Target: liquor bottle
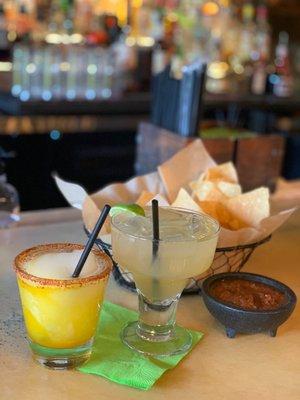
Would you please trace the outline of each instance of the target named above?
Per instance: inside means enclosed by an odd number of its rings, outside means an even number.
[[[75,4],[74,19],[74,25],[76,32],[80,33],[84,35],[88,34],[90,32],[91,26],[93,19],[93,13],[94,13],[92,1],[90,0],[77,0]]]
[[[63,20],[62,23],[63,31],[69,34],[73,33],[74,27],[73,23],[74,19],[74,7],[73,0],[60,0],[60,8],[62,15]]]
[[[258,55],[258,59],[263,60],[266,62],[270,60],[271,44],[271,28],[268,22],[268,8],[262,4],[257,7],[257,20],[256,35],[255,42],[256,52]]]
[[[251,83],[251,93],[255,94],[256,95],[262,95],[266,93],[267,79],[268,75],[266,62],[262,59],[255,61],[253,68],[253,73]]]
[[[52,0],[51,3],[49,15],[48,28],[48,32],[51,33],[57,33],[61,31],[62,27],[63,20],[63,16],[61,12],[59,0]]]
[[[143,3],[138,12],[137,23],[137,27],[136,25],[137,31],[137,37],[149,37],[151,36],[152,20],[151,22],[152,6],[151,1],[143,1]]]
[[[19,8],[19,12],[17,28],[18,34],[22,39],[22,41],[26,42],[30,42],[31,37],[30,37],[33,26],[33,21],[30,14],[30,10],[28,9],[28,5],[25,3],[21,3]]]
[[[241,23],[237,15],[237,7],[233,4],[226,10],[227,14],[227,25],[222,33],[222,49],[226,58],[227,58],[230,64],[235,65],[235,63],[239,61],[236,56],[237,50],[239,46],[239,37],[241,30]]]
[[[238,49],[238,56],[242,64],[245,65],[252,61],[253,53],[255,49],[255,31],[256,29],[254,21],[254,14],[255,10],[252,4],[248,2],[243,5],[242,12],[242,28],[240,34],[240,39]]]
[[[254,9],[253,4],[248,2],[242,6],[242,22],[240,28],[239,40],[238,40],[236,53],[233,58],[234,62],[233,70],[237,73],[239,91],[244,94],[249,93],[251,87],[251,83],[253,71],[253,56],[255,48],[255,29],[256,27],[254,21]]]
[[[93,45],[104,45],[109,43],[109,36],[107,31],[105,27],[105,15],[94,15],[90,25],[89,33],[87,34],[85,38],[87,43]]]
[[[253,57],[255,60],[253,66],[253,72],[251,84],[251,91],[253,94],[260,95],[265,94],[266,90],[268,73],[268,63],[270,59],[271,41],[271,31],[270,26],[268,22],[268,8],[264,5],[259,5],[257,8],[257,25],[255,41],[255,52],[253,53]]]
[[[279,35],[279,39],[278,44],[275,51],[275,67],[276,71],[273,77],[273,91],[276,96],[281,97],[290,97],[293,92],[293,78],[291,70],[290,60],[289,53],[289,36],[287,32],[282,31]]]
[[[67,33],[69,34],[73,32],[73,21],[74,13],[73,0],[52,0],[51,4],[50,15],[50,20],[48,26],[49,32],[61,33],[63,34]]]
[[[7,27],[5,18],[4,11],[3,3],[0,3],[0,51],[9,49],[9,45],[7,35]]]

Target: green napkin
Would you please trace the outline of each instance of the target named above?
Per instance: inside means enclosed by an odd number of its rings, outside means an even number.
[[[150,389],[166,370],[174,368],[187,354],[165,357],[155,358],[145,357],[127,348],[121,341],[120,336],[120,332],[126,323],[137,320],[137,313],[109,302],[104,302],[102,308],[98,331],[96,335],[90,360],[82,366],[78,368],[81,372],[99,375],[117,383],[144,390]],[[193,348],[203,336],[203,333],[190,330],[193,340]]]

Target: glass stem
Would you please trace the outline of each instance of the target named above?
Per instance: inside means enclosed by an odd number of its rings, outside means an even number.
[[[167,341],[172,337],[176,319],[176,313],[179,297],[180,299],[180,294],[179,294],[173,298],[159,302],[154,303],[147,300],[137,288],[139,303],[139,318],[137,326],[137,333],[143,340],[160,341]]]

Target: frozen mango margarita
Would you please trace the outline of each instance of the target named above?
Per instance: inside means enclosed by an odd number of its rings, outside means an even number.
[[[84,265],[79,278],[71,277],[85,246],[66,243],[41,245],[24,251],[15,258],[15,267],[29,343],[35,358],[44,365],[54,368],[69,368],[80,364],[89,357],[98,319],[111,266],[111,259],[98,250],[92,250]]]

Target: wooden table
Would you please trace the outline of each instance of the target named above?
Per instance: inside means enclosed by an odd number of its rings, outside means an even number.
[[[251,335],[240,335],[233,339],[229,339],[224,335],[224,330],[210,315],[204,307],[201,297],[195,295],[184,298],[180,301],[178,313],[178,322],[184,326],[205,332],[205,337],[187,357],[173,370],[167,372],[150,391],[144,392],[119,385],[97,376],[83,374],[76,371],[52,371],[42,367],[32,361],[26,342],[14,273],[11,266],[14,256],[23,249],[39,243],[62,241],[84,242],[86,238],[83,232],[79,213],[73,210],[63,210],[24,214],[23,221],[19,227],[0,231],[0,294],[1,298],[0,313],[0,398],[4,400],[75,400],[79,399],[98,400],[104,399],[129,400],[160,399],[217,400],[284,400],[300,400],[300,306],[298,306],[289,320],[279,329],[277,338],[271,338],[265,334]],[[265,274],[285,282],[300,296],[300,212],[297,212],[284,227],[274,235],[271,241],[258,249],[248,263],[245,270]],[[118,287],[111,278],[106,296],[110,301],[135,309],[137,304],[136,296]]]

